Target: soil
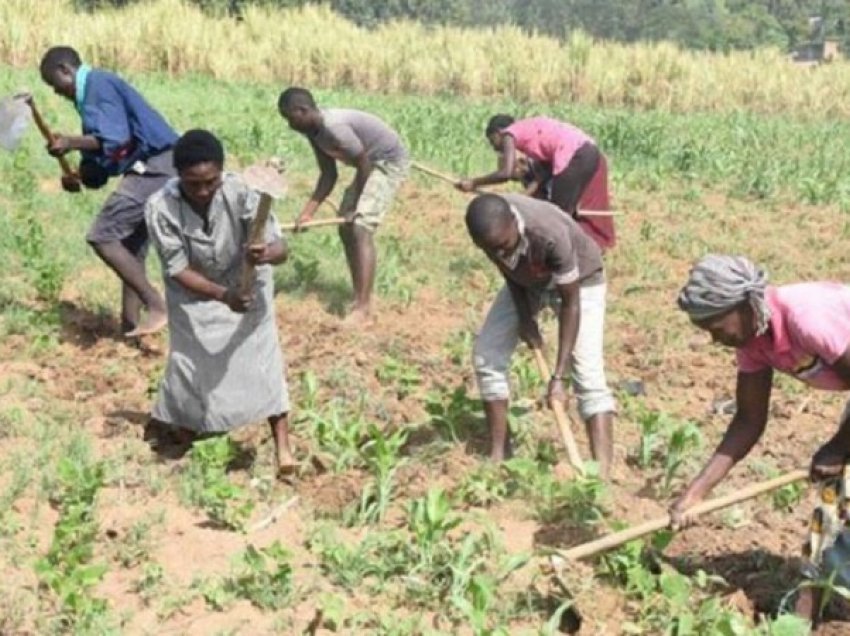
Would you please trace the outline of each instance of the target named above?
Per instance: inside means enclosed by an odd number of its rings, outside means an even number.
[[[140,564],[125,567],[113,562],[98,592],[118,615],[127,614],[123,633],[204,634],[234,630],[239,633],[300,633],[314,616],[316,591],[327,588],[305,543],[313,519],[338,513],[358,497],[369,476],[355,470],[336,474],[312,468],[290,483],[273,485],[274,502],[298,494],[299,503],[269,528],[247,536],[210,527],[203,514],[182,504],[174,488],[155,489],[150,474],[168,481],[184,469],[187,459],[154,454],[141,439],[151,400],[149,389],[164,363],[168,335],[147,338],[140,344],[121,340],[115,319],[90,312],[69,284],[62,299],[60,339],[48,357],[29,358],[27,339],[13,335],[0,342],[0,406],[5,414],[16,404],[29,413],[65,413],[67,426],[90,435],[100,456],[123,456],[128,467],[122,483],[105,488],[98,499],[99,555],[109,559],[135,522],[154,512],[163,516],[151,531],[150,558],[163,566],[166,580],[179,588],[205,576],[228,572],[233,556],[248,543],[264,547],[277,539],[293,552],[298,583],[309,591],[299,605],[285,616],[261,612],[243,601],[217,613],[196,598],[163,617],[145,603],[133,588],[143,572]],[[428,391],[465,385],[472,389],[470,368],[450,361],[445,342],[479,320],[491,296],[489,279],[475,270],[453,289],[437,276],[418,286],[410,303],[379,299],[374,323],[364,330],[345,329],[319,296],[277,297],[278,324],[297,416],[302,376],[308,369],[320,379],[320,399],[352,404],[363,393],[370,399],[369,409],[384,426],[411,428],[411,440],[428,438],[425,398]],[[735,372],[733,353],[713,346],[675,311],[673,301],[695,247],[676,252],[671,237],[677,226],[676,214],[658,200],[635,197],[620,204],[641,211],[617,217],[621,245],[609,255],[609,311],[606,360],[610,383],[638,380],[645,386],[644,405],[700,424],[706,443],[684,473],[693,474],[725,429],[729,415],[714,415],[711,405],[732,398]],[[813,501],[811,492],[790,511],[776,511],[766,497],[711,516],[677,536],[664,553],[664,560],[687,574],[702,570],[726,579],[726,602],[753,617],[776,612],[781,596],[798,581],[799,555]],[[783,381],[773,395],[769,428],[755,452],[718,488],[718,495],[766,477],[760,467],[783,471],[804,465],[833,428],[842,406],[842,396],[812,392]],[[625,408],[616,428],[616,461],[607,506],[609,518],[634,524],[663,514],[668,500],[655,494],[659,471],[642,471],[626,460],[639,441],[638,427]],[[391,235],[407,237],[433,233],[441,251],[468,250],[460,220],[463,198],[410,186],[401,209],[433,208],[428,217],[407,215],[393,223]],[[510,500],[484,512],[499,529],[508,551],[572,546],[603,531],[543,525]],[[433,485],[451,488],[484,459],[475,441],[456,444],[427,464],[413,457],[398,470],[399,502],[422,495]],[[602,581],[573,590],[584,621],[582,634],[618,634],[631,612],[622,591]],[[57,513],[28,494],[17,501],[13,510],[24,527],[16,536],[41,554],[47,549]],[[419,368],[421,383],[405,396],[378,379],[378,371],[389,351]],[[241,470],[245,481],[268,472],[272,448],[266,426],[258,425],[238,438],[250,452],[249,465]],[[38,451],[29,430],[36,422],[30,415],[4,432],[0,454],[5,460]],[[782,251],[781,228],[769,228],[755,256],[782,255],[813,272],[803,250]],[[850,632],[850,612],[835,602],[819,635]],[[829,244],[828,220],[835,210],[805,210],[816,240]],[[746,203],[710,200],[707,204],[715,214],[738,218],[749,212]],[[656,247],[641,246],[641,227],[648,219],[662,230]],[[29,570],[8,566],[10,579],[36,586]],[[114,287],[109,275],[94,262],[80,276],[96,276]],[[590,564],[575,564],[571,579],[591,581]],[[731,243],[741,242],[749,229],[729,221]],[[375,599],[354,597],[351,606],[375,609]],[[293,440],[298,453],[309,443],[302,433]],[[581,453],[589,456],[584,434],[577,432]],[[540,411],[534,416],[545,423],[550,414]],[[778,219],[801,211],[774,212]],[[557,442],[554,420],[548,436]],[[545,323],[552,340],[553,322]]]

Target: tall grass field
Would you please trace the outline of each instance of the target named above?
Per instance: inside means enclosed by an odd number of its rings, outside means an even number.
[[[778,113],[803,118],[846,117],[850,111],[850,82],[844,61],[813,68],[794,65],[778,50],[730,53],[726,55],[684,51],[669,44],[622,45],[594,41],[578,32],[564,42],[526,34],[512,27],[478,31],[453,28],[433,28],[405,22],[390,23],[372,31],[360,28],[322,7],[282,10],[248,7],[241,23],[229,18],[208,16],[181,0],[144,0],[124,10],[105,10],[92,14],[74,14],[70,0],[4,0],[0,5],[0,59],[17,66],[33,66],[46,46],[60,42],[73,43],[93,62],[118,69],[172,73],[199,72],[221,79],[241,79],[393,93],[440,94],[512,98],[523,102],[654,109],[683,112],[704,111]]]

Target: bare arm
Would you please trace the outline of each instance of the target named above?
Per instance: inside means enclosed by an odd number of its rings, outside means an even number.
[[[76,136],[56,135],[52,141],[48,144],[48,152],[54,156],[61,156],[72,150],[94,152],[99,152],[101,149],[101,143],[99,139],[92,135]]]
[[[318,164],[320,169],[320,175],[313,192],[310,198],[304,206],[299,216],[299,221],[303,222],[310,219],[321,204],[327,197],[335,186],[338,175],[335,160],[315,146],[311,140],[311,144]]]
[[[561,304],[558,317],[559,329],[559,342],[554,375],[561,378],[565,377],[569,372],[569,363],[575,344],[580,323],[580,290],[579,281],[557,286],[557,290],[561,300]]]
[[[288,256],[288,249],[282,240],[279,238],[264,244],[262,243],[248,246],[248,252],[249,258],[254,265],[259,265],[268,264],[273,266],[281,264],[287,260]]]
[[[519,333],[522,340],[532,348],[542,348],[542,340],[537,323],[532,311],[527,292],[524,288],[505,277],[506,284],[509,290],[517,312],[519,324]]]
[[[341,210],[342,214],[347,216],[355,212],[361,195],[368,179],[371,174],[374,167],[365,152],[361,152],[355,159],[354,165],[356,169],[356,173],[351,185],[352,192],[351,203],[352,209]]]
[[[229,289],[210,280],[200,273],[190,268],[186,268],[172,277],[188,290],[205,298],[221,302],[229,306],[234,312],[243,313],[249,309],[252,303],[252,294],[242,295],[237,291]]]
[[[698,475],[674,504],[673,508],[681,513],[700,501],[727,475],[733,466],[747,455],[762,436],[766,427],[773,375],[773,369],[767,369],[754,373],[739,373],[737,379],[736,398],[737,410],[717,449]]]
[[[225,302],[225,297],[227,292],[227,288],[211,281],[202,274],[188,267],[172,277],[188,290],[207,299]]]
[[[810,468],[811,478],[815,480],[838,475],[843,471],[845,463],[850,455],[850,418],[843,418],[837,431],[813,456]],[[850,383],[850,347],[831,367],[845,382]]]
[[[462,181],[458,185],[462,190],[471,191],[481,186],[504,183],[512,179],[515,172],[515,165],[517,156],[514,137],[505,134],[502,144],[502,151],[499,157],[499,163],[498,168],[495,172],[485,175]]]

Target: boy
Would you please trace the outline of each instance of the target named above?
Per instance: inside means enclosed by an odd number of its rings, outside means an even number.
[[[119,185],[107,199],[87,234],[87,240],[97,254],[122,280],[122,304],[121,327],[127,337],[136,337],[155,332],[165,327],[167,320],[164,300],[147,279],[145,264],[148,239],[144,216],[144,205],[149,196],[161,188],[173,174],[171,149],[178,136],[161,116],[126,82],[112,73],[84,65],[78,53],[67,45],[49,48],[40,62],[41,77],[55,92],[73,103],[82,120],[82,136],[56,135],[47,148],[52,156],[61,156],[73,150],[81,152],[81,175],[84,185],[97,188],[103,185],[109,176],[122,176]],[[62,177],[62,187],[69,192],[79,191],[79,184],[74,177]],[[147,311],[145,318],[141,319],[142,305]]]
[[[320,169],[320,175],[313,193],[298,217],[299,224],[309,221],[319,206],[334,188],[337,178],[337,160],[355,168],[356,173],[341,202],[339,214],[348,221],[340,226],[339,233],[343,243],[354,290],[354,304],[347,321],[352,324],[363,322],[369,317],[377,261],[374,234],[392,205],[396,192],[408,175],[410,162],[407,153],[397,133],[375,116],[361,111],[348,109],[319,109],[311,93],[304,88],[290,87],[281,93],[278,103],[279,112],[292,129],[304,134],[310,142]]]
[[[517,194],[479,195],[468,205],[465,224],[473,241],[499,269],[506,282],[492,305],[474,345],[473,360],[486,416],[491,433],[491,460],[500,462],[510,450],[507,421],[509,391],[508,370],[511,356],[520,338],[532,347],[541,348],[542,340],[535,316],[548,305],[558,314],[559,341],[555,370],[549,381],[547,396],[549,401],[567,401],[563,381],[569,374],[578,399],[578,409],[586,425],[593,457],[598,462],[601,476],[607,478],[612,460],[614,400],[606,381],[603,360],[603,344],[606,286],[600,249],[572,220],[552,204]]]

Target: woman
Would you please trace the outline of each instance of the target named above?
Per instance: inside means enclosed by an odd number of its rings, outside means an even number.
[[[713,341],[737,349],[736,412],[719,446],[699,474],[673,504],[670,511],[674,527],[691,524],[688,510],[703,499],[756,444],[766,428],[774,370],[788,374],[817,389],[843,391],[850,389],[850,287],[835,283],[821,282],[801,283],[778,287],[768,286],[766,274],[744,257],[710,255],[697,262],[678,298],[678,305],[697,327],[710,333]],[[832,488],[836,479],[840,482],[850,450],[850,406],[849,402],[840,420],[838,430],[811,458],[810,477]],[[801,591],[798,612],[811,618],[818,604],[812,599],[811,587]],[[821,556],[815,546],[809,556],[815,569],[819,565]],[[820,547],[827,547],[834,536]]]
[[[279,470],[286,472],[295,466],[288,439],[288,394],[274,316],[272,266],[286,261],[286,249],[273,216],[269,217],[263,244],[246,245],[259,198],[237,175],[223,172],[224,152],[220,141],[207,130],[190,130],[179,139],[174,148],[174,166],[178,175],[148,201],[145,215],[151,239],[161,260],[166,291],[170,344],[168,362],[152,417],[182,431],[184,439],[196,433],[222,432],[266,418],[271,425]],[[245,295],[239,290],[241,274],[246,258],[256,266],[256,281],[252,291]]]
[[[490,174],[461,181],[457,184],[459,190],[470,192],[482,186],[501,183],[515,178],[519,152],[533,161],[541,171],[551,176],[551,190],[549,200],[575,219],[603,250],[614,246],[616,241],[613,220],[609,217],[578,215],[579,208],[599,211],[608,210],[610,206],[607,178],[607,162],[591,137],[572,125],[546,117],[535,117],[517,121],[509,115],[496,115],[488,122],[485,133],[493,149],[500,154],[498,170]]]

